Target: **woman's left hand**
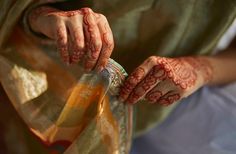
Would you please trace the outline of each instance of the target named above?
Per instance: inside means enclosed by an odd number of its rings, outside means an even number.
[[[212,76],[212,68],[209,62],[203,57],[190,57],[172,58],[168,58],[153,56],[150,57],[142,64],[134,70],[125,82],[123,86],[120,91],[120,100],[133,104],[143,98],[147,100],[151,103],[158,103],[164,105],[168,105],[173,103],[191,94],[210,80]]]
[[[68,64],[76,64],[82,62],[83,67],[87,71],[96,70],[99,72],[104,69],[107,64],[114,47],[114,42],[112,32],[110,28],[109,24],[105,16],[101,14],[93,12],[93,10],[89,8],[82,8],[79,10],[69,11],[65,11],[59,10],[55,8],[47,6],[40,6],[32,10],[29,14],[29,19],[28,17],[29,24],[32,30],[37,33],[43,34],[54,41],[56,44],[61,57],[64,62]]]

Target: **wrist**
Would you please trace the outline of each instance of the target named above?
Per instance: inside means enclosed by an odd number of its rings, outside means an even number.
[[[236,66],[236,60],[235,62],[236,57],[235,50],[228,50],[228,49],[217,55],[209,57],[208,58],[214,69],[212,80],[211,79],[209,83],[208,81],[208,85],[221,85],[230,83],[236,81],[236,70],[234,66]]]
[[[188,57],[186,58],[188,62],[193,68],[198,76],[199,80],[199,84],[204,85],[209,84],[213,79],[213,70],[212,63],[210,59],[210,58],[203,56],[198,56],[194,57]]]
[[[46,16],[47,14],[58,11],[57,9],[47,6],[42,6],[38,7],[34,9],[32,9],[28,16],[28,23],[30,27],[30,28],[33,32],[40,33],[41,33],[41,28],[40,30],[41,25],[42,21],[41,23],[42,18]]]

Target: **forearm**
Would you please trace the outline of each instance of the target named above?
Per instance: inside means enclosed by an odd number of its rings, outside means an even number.
[[[208,59],[213,69],[212,78],[208,83],[210,85],[218,85],[225,84],[236,81],[236,48],[232,47],[225,50],[214,56],[210,56],[205,58]]]

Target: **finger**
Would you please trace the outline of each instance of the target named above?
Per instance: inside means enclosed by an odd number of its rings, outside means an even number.
[[[69,29],[67,26],[67,47],[69,55],[69,64],[71,64],[71,59],[72,53],[73,49],[72,51],[74,45],[72,41],[72,37],[70,35]]]
[[[145,61],[137,68],[131,74],[124,83],[124,84],[120,91],[119,98],[121,101],[125,101],[128,97],[134,88],[140,83],[153,67],[154,66],[158,63],[156,63],[156,58],[154,57],[150,57]]]
[[[70,58],[70,62],[73,64],[77,63],[81,60],[84,55],[84,46],[85,48],[84,38],[83,25],[82,27],[83,17],[81,15],[77,15],[73,17],[71,17],[71,19],[67,24],[69,28],[70,37],[71,45],[70,49],[69,49],[72,53]]]
[[[170,91],[172,91],[171,82],[170,84],[168,79],[167,79],[163,81],[158,83],[156,86],[145,95],[145,99],[148,100],[149,103],[157,103],[157,102],[159,99]]]
[[[170,91],[172,92],[169,92],[160,98],[157,102],[157,103],[161,105],[166,106],[170,105],[178,101],[178,99],[179,101],[181,97],[179,93],[175,91]]]
[[[158,65],[155,65],[148,74],[134,89],[131,93],[127,100],[128,103],[135,103],[146,95],[153,87],[157,85],[166,78],[166,73],[163,68]]]
[[[68,45],[67,32],[66,27],[64,23],[60,23],[58,26],[57,30],[56,31],[56,39],[58,50],[63,61],[64,62],[67,64],[69,64],[69,58]]]
[[[96,64],[97,61],[102,47],[102,43],[100,33],[95,19],[94,14],[92,10],[88,8],[81,9],[84,14],[83,22],[84,24],[84,30],[86,38],[86,44],[87,56],[85,60],[84,66],[86,71],[89,71],[93,69]]]
[[[102,47],[97,64],[95,69],[99,72],[103,70],[107,64],[113,50],[114,46],[114,42],[112,32],[110,28],[107,20],[105,16],[101,15],[99,15],[99,17],[98,28],[99,28],[102,41]]]

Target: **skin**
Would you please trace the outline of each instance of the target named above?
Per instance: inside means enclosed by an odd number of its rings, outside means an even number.
[[[172,58],[153,56],[149,57],[129,75],[120,90],[119,98],[121,101],[133,104],[137,103],[141,99],[146,99],[149,103],[165,105],[169,105],[178,101],[188,96],[204,85],[217,85],[224,84],[236,81],[236,69],[231,66],[236,66],[236,45],[235,41],[229,48],[217,55],[213,56],[196,56]],[[90,71],[94,69],[100,71],[105,67],[114,47],[114,43],[112,33],[108,23],[106,19],[103,15],[95,13],[90,8],[83,8],[79,10],[71,11],[61,11],[54,8],[42,6],[32,11],[29,17],[29,22],[33,31],[41,33],[54,40],[57,44],[61,57],[66,64],[82,62],[85,70]]]
[[[158,103],[164,105],[168,105],[173,103],[179,100],[184,97],[186,97],[192,93],[197,89],[209,81],[212,77],[213,67],[203,58],[184,57],[178,58],[168,58],[153,56],[150,57],[133,72],[128,78],[124,84],[120,92],[120,99],[129,103],[135,103],[139,100],[143,98],[147,100],[151,103]]]
[[[133,104],[137,103],[141,99],[146,99],[150,103],[155,103],[163,105],[169,105],[178,101],[190,95],[202,86],[207,85],[211,86],[220,85],[231,83],[236,81],[236,70],[234,66],[236,66],[236,38],[226,50],[222,51],[218,54],[213,56],[199,56],[171,58],[167,58],[154,56],[150,57],[142,64],[134,70],[131,74],[127,79],[122,87],[121,87],[119,99],[124,102]]]
[[[85,70],[88,71],[95,70],[99,72],[105,67],[111,54],[114,47],[113,35],[108,23],[106,17],[101,14],[95,13],[89,8],[83,8],[79,10],[71,11],[62,11],[51,7],[43,6],[33,10],[30,14],[28,19],[31,29],[35,32],[43,34],[56,42],[58,50],[63,61],[68,64],[75,64],[81,61]]]

